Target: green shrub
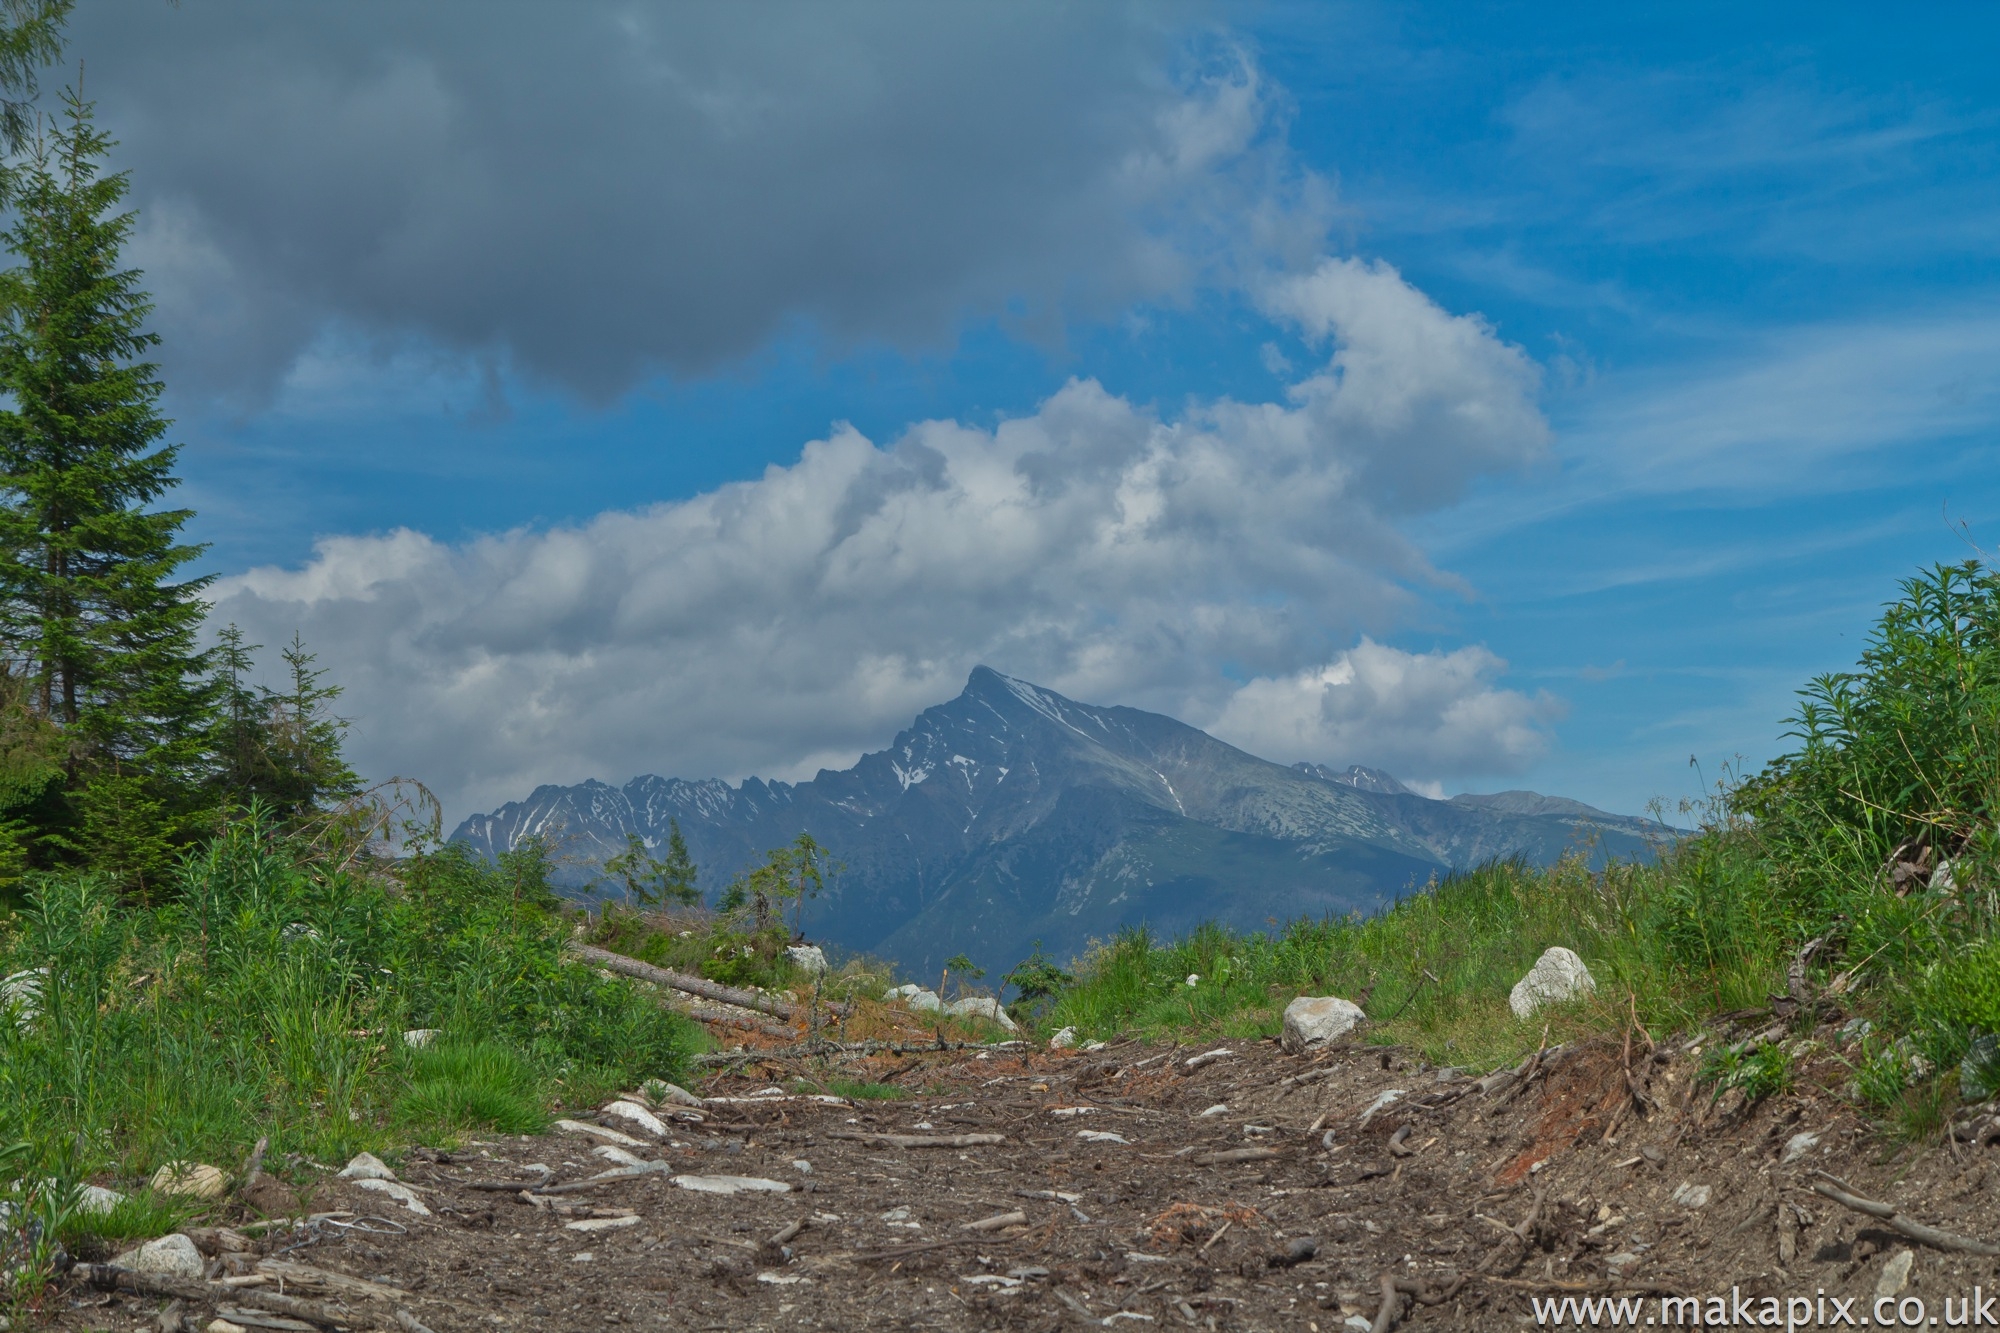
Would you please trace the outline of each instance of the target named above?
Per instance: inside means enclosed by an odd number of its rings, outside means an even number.
[[[547,1127],[548,1117],[541,1104],[541,1080],[533,1066],[515,1051],[493,1042],[449,1041],[408,1052],[407,1088],[396,1101],[396,1117],[421,1131],[480,1127],[516,1134],[536,1133]]]

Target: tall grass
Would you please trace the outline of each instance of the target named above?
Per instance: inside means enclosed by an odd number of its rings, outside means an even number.
[[[542,1127],[551,1109],[651,1077],[676,1078],[701,1039],[691,1025],[620,983],[560,955],[569,927],[532,851],[492,867],[451,848],[390,867],[327,869],[253,819],[229,827],[184,864],[176,890],[161,907],[134,906],[90,876],[49,877],[32,887],[25,909],[0,924],[0,974],[32,972],[38,993],[0,1013],[0,1142],[29,1145],[8,1174],[70,1183],[93,1176],[130,1187],[169,1160],[202,1160],[233,1168],[264,1135],[276,1170],[292,1157],[323,1160],[486,1125],[518,1133]],[[436,1046],[412,1050],[400,1035],[416,1027],[443,1030]]]
[[[1668,848],[1653,865],[1616,865],[1594,875],[1580,858],[1544,870],[1513,862],[1489,865],[1432,886],[1376,916],[1295,921],[1276,934],[1238,934],[1211,924],[1170,943],[1133,930],[1089,953],[1045,1022],[1097,1036],[1134,1028],[1180,1036],[1212,1031],[1246,1036],[1275,1034],[1284,1004],[1299,994],[1338,994],[1364,1003],[1381,1038],[1417,1043],[1442,1063],[1488,1064],[1511,1057],[1553,1018],[1559,1029],[1613,1024],[1628,1015],[1627,995],[1637,997],[1640,1021],[1659,1028],[1684,1024],[1703,1014],[1760,1003],[1773,968],[1783,970],[1790,924],[1765,893],[1753,840],[1737,828]],[[1595,1002],[1522,1023],[1507,1005],[1510,989],[1547,947],[1566,946],[1582,954],[1601,988]]]

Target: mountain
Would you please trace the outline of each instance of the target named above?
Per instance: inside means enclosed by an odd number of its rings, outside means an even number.
[[[886,749],[801,784],[638,777],[618,789],[602,782],[540,787],[525,800],[465,820],[452,837],[489,858],[538,833],[558,845],[557,882],[584,897],[604,858],[623,850],[629,830],[660,846],[677,820],[710,892],[805,830],[845,866],[807,913],[808,934],[837,945],[888,957],[924,976],[961,951],[996,974],[1041,944],[1062,959],[1132,923],[1173,934],[1212,918],[1248,930],[1301,915],[1374,911],[1449,871],[1515,855],[1543,865],[1578,847],[1596,859],[1646,857],[1669,831],[1657,824],[1527,792],[1433,801],[1374,769],[1271,764],[1162,714],[1084,704],[980,666],[956,699],[926,710]]]

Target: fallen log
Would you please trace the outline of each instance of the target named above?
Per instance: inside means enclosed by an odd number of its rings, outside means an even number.
[[[703,978],[656,966],[591,945],[573,943],[566,947],[576,956],[611,971],[723,1004],[754,1010],[789,1020],[803,1016],[805,1007],[755,992],[716,983]],[[845,1017],[851,1006],[828,1001],[820,1007],[831,1015]]]
[[[70,1274],[86,1284],[106,1290],[127,1290],[139,1295],[158,1296],[210,1305],[228,1302],[328,1327],[381,1328],[409,1329],[416,1321],[403,1310],[383,1313],[284,1296],[259,1289],[139,1272],[113,1265],[85,1263],[73,1266]]]
[[[2000,1256],[2000,1246],[1962,1236],[1903,1217],[1893,1205],[1855,1195],[1845,1181],[1822,1171],[1817,1173],[1822,1178],[1813,1182],[1812,1187],[1815,1192],[1853,1210],[1880,1219],[1905,1236],[1940,1249],[1989,1256]]]

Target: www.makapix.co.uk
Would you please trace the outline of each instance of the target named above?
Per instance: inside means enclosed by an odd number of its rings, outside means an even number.
[[[1738,1287],[1727,1295],[1699,1296],[1565,1297],[1531,1298],[1531,1305],[1537,1326],[1587,1328],[1597,1327],[1836,1328],[2000,1327],[2000,1292],[1989,1294],[1976,1285],[1969,1296],[1944,1296],[1935,1307],[1919,1296],[1839,1297],[1820,1290],[1809,1296],[1744,1296]]]

